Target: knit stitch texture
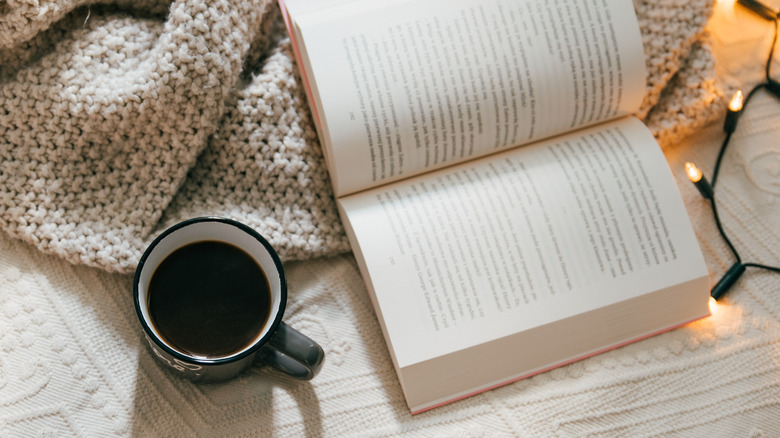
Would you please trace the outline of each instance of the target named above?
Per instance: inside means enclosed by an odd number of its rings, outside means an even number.
[[[71,262],[119,272],[132,272],[147,244],[165,227],[192,216],[217,215],[238,219],[264,234],[285,260],[297,260],[349,251],[349,246],[338,217],[322,155],[290,47],[275,1],[139,1],[37,0],[0,2],[0,226],[6,233]],[[702,32],[712,8],[707,0],[634,1],[643,37],[648,75],[646,95],[639,114],[665,147],[718,115],[723,93],[714,78],[714,64]]]

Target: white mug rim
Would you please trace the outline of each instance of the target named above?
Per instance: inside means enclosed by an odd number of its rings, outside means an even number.
[[[266,239],[250,227],[240,222],[228,218],[213,216],[188,219],[171,226],[158,235],[146,249],[137,266],[133,283],[134,302],[138,318],[146,334],[155,345],[179,360],[200,365],[214,365],[238,361],[254,353],[269,340],[276,331],[282,319],[286,305],[287,287],[282,263],[277,253]],[[247,251],[247,245],[230,241],[226,242],[237,246],[252,256],[266,274],[271,288],[273,307],[263,328],[256,339],[242,350],[227,356],[211,357],[203,357],[187,354],[173,347],[163,340],[154,328],[149,318],[145,294],[145,286],[141,286],[142,278],[151,268],[152,274],[163,258],[183,245],[178,246],[165,252],[155,264],[148,263],[150,257],[163,241],[183,229],[190,226],[205,223],[215,223],[234,227],[251,239],[250,242],[261,244],[253,248],[262,248],[272,264],[278,277],[275,282],[271,279],[271,274],[263,263],[254,256],[252,251]],[[185,244],[216,239],[205,236],[201,239],[187,239]],[[140,299],[143,291],[144,300]]]

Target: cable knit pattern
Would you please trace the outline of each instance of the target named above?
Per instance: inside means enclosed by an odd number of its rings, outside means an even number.
[[[209,1],[179,0],[169,4],[154,0],[103,3],[90,0],[10,0],[0,4],[0,225],[8,234],[69,261],[121,272],[132,272],[145,246],[167,225],[197,215],[220,215],[239,219],[266,235],[285,261],[335,254],[349,250],[336,210],[313,125],[275,1]],[[706,46],[695,46],[712,7],[707,0],[635,1],[647,58],[648,86],[639,115],[643,117],[666,95],[683,96],[687,107],[704,107],[721,96],[717,85],[697,89],[671,79],[683,68],[691,78],[712,75],[713,63],[685,63],[692,51],[706,58]],[[647,121],[664,142],[673,142],[688,131],[666,127],[679,121],[679,108],[660,106]],[[686,123],[697,127],[712,118],[709,111],[685,113]]]
[[[223,437],[283,436],[368,437],[524,437],[779,436],[780,368],[777,349],[780,342],[780,300],[775,292],[780,291],[780,280],[769,275],[746,275],[714,316],[685,327],[415,416],[410,415],[370,302],[353,259],[347,256],[286,264],[290,288],[285,322],[318,340],[327,354],[321,373],[311,382],[299,382],[268,367],[257,366],[233,380],[219,384],[196,384],[177,377],[159,365],[145,344],[133,310],[129,276],[73,265],[54,257],[41,255],[35,248],[0,235],[0,437],[46,436]],[[705,225],[709,217],[702,216],[696,230],[713,239],[716,232]],[[749,233],[739,233],[737,245],[752,243]],[[695,189],[686,192],[688,202],[696,202]]]

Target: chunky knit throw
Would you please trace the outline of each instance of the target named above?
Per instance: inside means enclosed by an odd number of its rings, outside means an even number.
[[[132,272],[146,245],[165,227],[192,216],[219,215],[241,220],[265,235],[286,261],[335,254],[349,249],[337,212],[307,103],[275,1],[123,0],[9,0],[0,2],[0,227],[8,234],[72,262],[120,272]],[[664,147],[720,114],[722,92],[715,81],[714,64],[702,32],[712,8],[708,0],[635,1],[645,49],[648,74],[647,91],[640,113]]]

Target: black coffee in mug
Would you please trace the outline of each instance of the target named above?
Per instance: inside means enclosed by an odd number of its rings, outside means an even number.
[[[255,362],[265,363],[294,378],[310,380],[318,373],[324,359],[324,349],[313,340],[282,321],[287,301],[287,283],[281,259],[268,241],[249,226],[231,219],[212,216],[188,219],[166,229],[150,243],[138,263],[133,283],[134,306],[152,354],[165,368],[183,377],[200,382],[215,382],[229,379],[248,369]]]
[[[209,240],[191,243],[175,250],[162,261],[152,275],[147,295],[150,320],[164,341],[180,352],[193,357],[214,358],[230,356],[246,348],[256,341],[266,323],[271,312],[271,294],[268,280],[263,270],[251,256],[241,249],[226,242]]]

